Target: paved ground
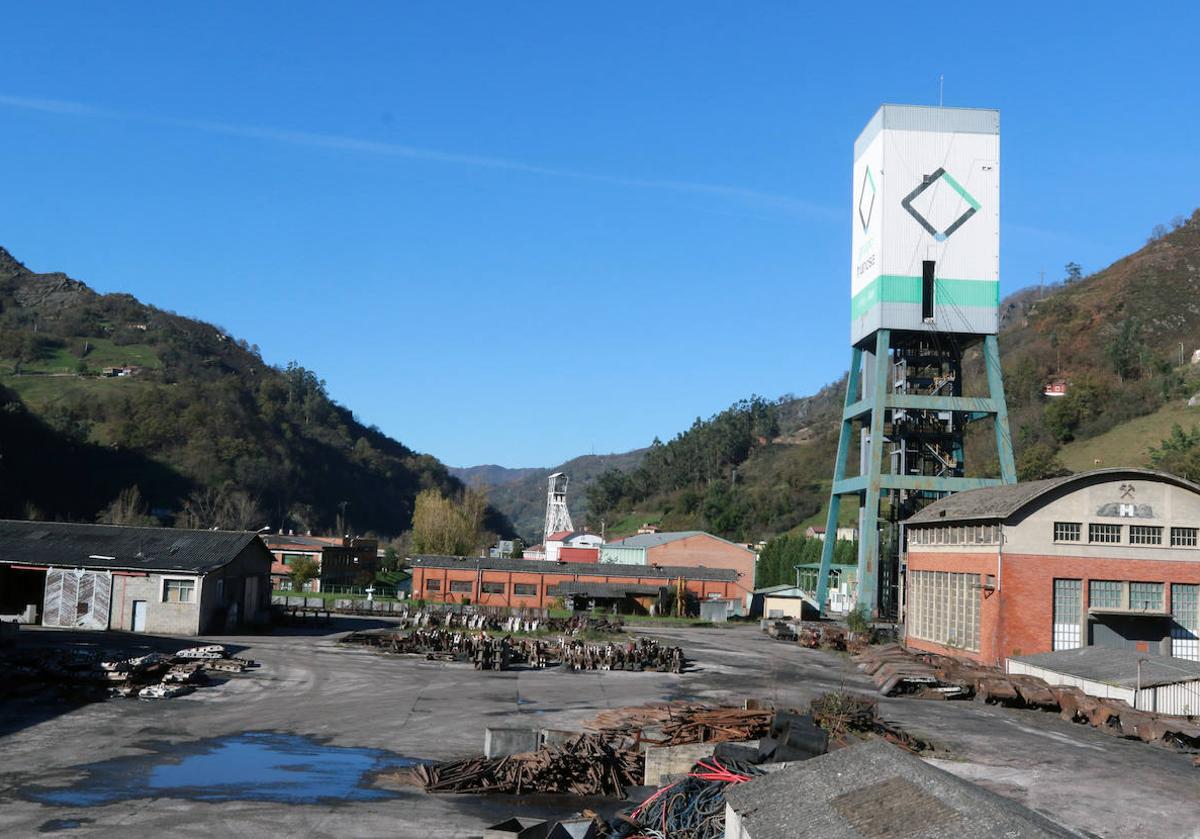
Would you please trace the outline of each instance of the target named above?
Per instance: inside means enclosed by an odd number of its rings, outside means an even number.
[[[480,752],[486,725],[572,728],[599,709],[674,698],[738,701],[749,696],[800,706],[821,692],[841,687],[870,692],[872,687],[845,656],[811,651],[768,639],[751,628],[658,630],[655,634],[681,644],[694,664],[684,675],[614,672],[577,674],[555,671],[479,673],[466,666],[387,657],[335,645],[340,632],[219,639],[262,663],[260,670],[182,698],[163,702],[113,701],[68,709],[15,701],[0,709],[0,835],[17,836],[62,831],[62,835],[173,835],[470,837],[514,811],[565,815],[562,802],[426,795],[416,790],[388,791],[382,799],[300,805],[255,801],[203,801],[198,794],[167,798],[138,788],[145,777],[131,772],[128,799],[91,806],[47,805],[34,798],[49,788],[84,789],[101,773],[83,767],[119,758],[171,766],[203,740],[251,731],[280,732],[313,737],[332,746],[381,749],[411,758],[440,759]],[[1200,773],[1185,756],[1107,736],[1040,712],[1007,710],[981,704],[883,700],[882,714],[943,747],[936,764],[1017,800],[1062,823],[1103,836],[1200,836]],[[46,643],[65,636],[45,631],[25,633],[24,643]],[[345,620],[336,629],[343,631],[378,622]]]

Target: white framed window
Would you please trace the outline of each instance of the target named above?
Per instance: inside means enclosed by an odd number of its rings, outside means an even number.
[[[1089,585],[1089,608],[1118,609],[1124,606],[1124,591],[1125,585],[1122,581],[1100,580],[1090,580]]]
[[[194,578],[172,579],[163,579],[162,602],[167,603],[195,603],[195,592],[196,582]]]
[[[1081,535],[1082,527],[1080,522],[1054,522],[1053,539],[1057,542],[1065,542],[1063,541],[1077,542],[1081,540]]]
[[[481,583],[481,593],[486,594],[504,594],[506,590],[506,584],[502,582],[490,582],[486,581]]]
[[[908,607],[905,632],[912,637],[951,647],[975,651],[979,651],[979,575],[931,571],[908,571]]]
[[[1192,527],[1172,527],[1170,531],[1170,544],[1174,547],[1197,547],[1198,543],[1198,528]]]
[[[1130,544],[1139,545],[1162,545],[1162,538],[1163,528],[1159,526],[1130,525]]]
[[[1129,586],[1130,610],[1154,611],[1162,610],[1163,606],[1164,584],[1157,582],[1131,582]]]
[[[1122,525],[1116,524],[1109,524],[1091,523],[1089,526],[1089,543],[1106,543],[1113,544],[1121,542],[1121,535]]]
[[[1171,584],[1171,602],[1173,622],[1171,631],[1172,641],[1171,656],[1195,661],[1200,660],[1200,585],[1192,584]]]
[[[1082,579],[1054,579],[1053,584],[1053,627],[1052,650],[1074,649],[1083,646],[1081,629],[1082,615]]]

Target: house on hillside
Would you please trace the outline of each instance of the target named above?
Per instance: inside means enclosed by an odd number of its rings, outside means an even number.
[[[0,615],[25,614],[47,627],[192,635],[226,632],[240,626],[266,623],[269,617],[271,555],[256,533],[0,520]]]
[[[836,541],[855,541],[857,538],[857,530],[855,527],[843,526],[838,526],[836,533]],[[826,536],[826,531],[825,527],[811,526],[806,529],[804,536],[807,538],[816,538],[823,542]]]

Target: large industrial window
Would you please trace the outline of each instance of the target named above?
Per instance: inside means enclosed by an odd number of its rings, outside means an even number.
[[[1080,541],[1081,537],[1081,524],[1077,522],[1054,522],[1054,541]]]
[[[176,603],[192,603],[195,599],[195,580],[189,579],[166,579],[163,586],[163,602]]]
[[[1130,582],[1130,609],[1134,610],[1161,611],[1163,607],[1164,583]]]
[[[979,652],[979,575],[930,571],[909,571],[908,576],[909,587],[906,631],[909,636],[954,648]]]
[[[1130,544],[1141,545],[1161,545],[1163,528],[1159,526],[1130,525]]]
[[[1120,581],[1092,580],[1089,584],[1089,608],[1122,609],[1124,597],[1124,583]]]
[[[1200,660],[1200,586],[1193,584],[1171,584],[1171,601],[1173,621],[1171,632],[1172,641],[1171,656],[1193,660]]]
[[[502,582],[485,582],[487,581],[481,583],[481,592],[485,594],[504,594],[506,590],[506,584]]]
[[[522,596],[536,596],[538,592],[536,584],[522,583],[514,583],[514,594]]]
[[[1089,524],[1089,542],[1096,543],[1120,543],[1122,526],[1115,524],[1094,524]]]
[[[1198,528],[1190,527],[1172,527],[1170,536],[1171,540],[1171,546],[1176,547],[1196,547],[1198,543]]]
[[[471,593],[473,589],[473,585],[471,581],[450,581],[450,591],[454,593]]]
[[[922,318],[927,321],[934,319],[935,267],[935,262],[926,260],[923,264],[922,285]]]
[[[441,580],[437,579],[429,579],[425,581],[425,587],[426,591],[441,591]]]
[[[1053,583],[1053,626],[1052,649],[1057,650],[1073,649],[1081,647],[1082,581],[1077,579],[1055,579]]]

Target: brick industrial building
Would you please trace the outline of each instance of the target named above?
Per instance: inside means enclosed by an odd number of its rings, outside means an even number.
[[[1141,469],[1102,469],[1067,477],[961,492],[933,503],[907,520],[906,644],[917,649],[962,656],[990,664],[1002,664],[1005,658],[1094,645],[1200,660],[1200,486],[1167,474]]]
[[[687,589],[701,599],[741,600],[753,583],[753,573],[744,577],[735,569],[698,566],[646,566],[561,562],[532,562],[521,559],[502,559],[478,557],[418,556],[411,559],[413,597],[435,602],[461,603],[466,602],[488,606],[547,608],[560,596],[587,597],[590,590],[600,599],[626,599],[630,605],[661,587],[673,587],[681,577]],[[557,587],[564,582],[573,584],[560,592]],[[581,584],[594,584],[591,589]]]
[[[600,562],[648,566],[653,565],[696,568],[700,567],[732,569],[738,573],[738,578],[748,590],[753,588],[757,555],[750,549],[702,531],[641,533],[600,546]]]

